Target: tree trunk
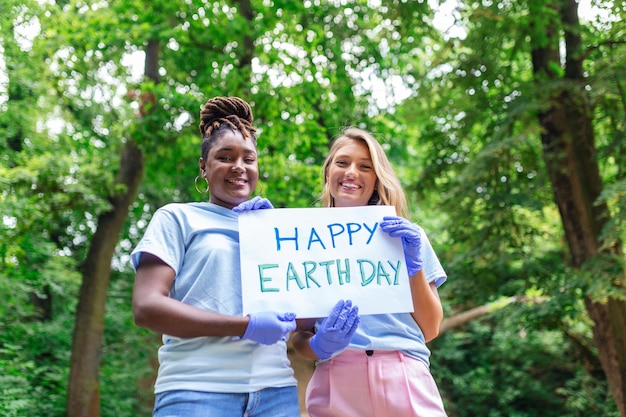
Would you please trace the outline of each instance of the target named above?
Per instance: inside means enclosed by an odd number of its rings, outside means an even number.
[[[473,308],[462,312],[448,318],[444,319],[439,328],[439,334],[461,326],[471,321],[487,315],[499,310],[515,302],[528,302],[537,304],[545,301],[546,297],[539,297],[531,298],[524,296],[511,296],[513,297],[502,298],[490,303]]]
[[[592,259],[606,263],[607,253],[622,254],[621,243],[607,249],[601,248],[600,235],[609,218],[607,205],[597,203],[603,187],[596,155],[592,116],[585,91],[580,47],[581,42],[576,0],[566,0],[554,4],[561,22],[552,21],[534,29],[538,39],[549,39],[542,42],[534,42],[532,53],[533,68],[538,89],[547,93],[544,109],[538,115],[542,130],[543,155],[555,198],[560,214],[571,258],[571,267],[581,269],[586,262]],[[626,416],[626,302],[615,298],[609,298],[601,302],[592,300],[588,295],[585,302],[588,313],[593,322],[593,333],[600,360],[621,416]],[[558,28],[561,24],[565,28],[563,32],[565,41],[566,61],[564,76],[560,78],[557,69],[560,65]],[[601,275],[594,278],[606,280],[606,286],[620,285],[620,277]]]
[[[442,334],[447,331],[454,328],[459,327],[475,319],[482,317],[500,309],[518,300],[518,297],[509,297],[505,299],[496,301],[488,304],[482,305],[460,313],[445,319],[442,322],[439,329],[439,334]]]
[[[112,258],[131,204],[135,200],[144,171],[144,160],[142,151],[133,140],[128,140],[122,149],[119,172],[115,180],[115,185],[122,185],[125,191],[111,197],[112,209],[99,217],[97,229],[92,239],[90,248],[83,266],[83,275],[76,315],[76,319],[73,339],[70,378],[68,390],[67,413],[68,417],[98,417],[100,413],[100,394],[98,378],[107,293],[110,279],[110,269]],[[149,41],[146,48],[145,75],[158,83],[158,67],[159,45],[157,41]],[[142,102],[140,106],[140,116],[144,116],[156,101],[151,92],[138,97]]]
[[[137,146],[129,140],[122,150],[121,169],[115,184],[123,184],[127,190],[112,199],[113,206],[112,210],[101,215],[98,220],[98,227],[92,239],[90,249],[83,267],[83,277],[77,310],[73,340],[70,379],[68,393],[68,417],[96,417],[100,415],[100,405],[98,375],[104,325],[105,307],[109,282],[111,260],[130,206],[136,197],[139,184],[143,175],[143,155]]]

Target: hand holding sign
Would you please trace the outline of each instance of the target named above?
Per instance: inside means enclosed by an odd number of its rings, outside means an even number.
[[[320,359],[329,359],[334,353],[346,348],[350,342],[357,328],[360,321],[358,314],[358,306],[352,306],[351,300],[340,300],[335,306],[327,318],[322,323],[317,332],[310,340],[310,345],[312,349]]]
[[[418,226],[401,217],[395,216],[385,216],[380,224],[381,229],[393,237],[401,237],[407,269],[410,277],[414,275],[422,269],[423,263],[421,256],[421,231]]]
[[[250,320],[242,339],[249,339],[265,345],[271,345],[286,337],[290,332],[296,329],[295,314],[291,313],[280,314],[269,311],[249,315]]]
[[[260,197],[261,196],[257,196],[252,199],[244,202],[236,206],[231,210],[234,212],[239,213],[252,210],[267,209],[272,209],[274,208],[272,204],[268,199]]]

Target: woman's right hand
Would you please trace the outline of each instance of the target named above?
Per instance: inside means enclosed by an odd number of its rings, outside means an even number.
[[[357,306],[353,306],[351,300],[340,300],[335,306],[329,315],[322,323],[316,333],[310,340],[310,347],[320,359],[328,359],[335,353],[346,348],[349,344],[358,326],[360,319]]]
[[[241,338],[252,340],[265,345],[271,345],[281,340],[286,340],[290,332],[296,329],[295,313],[291,313],[279,314],[275,312],[266,311],[248,315],[250,319],[245,332]]]

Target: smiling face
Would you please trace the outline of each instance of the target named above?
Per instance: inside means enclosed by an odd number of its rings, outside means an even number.
[[[227,129],[222,136],[214,142],[208,152],[206,160],[199,158],[200,169],[203,177],[207,178],[210,191],[210,197],[209,202],[231,209],[237,205],[247,200],[255,189],[258,181],[258,164],[256,146],[250,138],[244,138],[239,131],[234,131]]]
[[[368,147],[364,142],[353,140],[349,140],[345,145],[338,149],[328,166],[326,177],[330,193],[334,201],[334,206],[339,207],[347,207],[366,206],[375,189],[377,182],[377,176],[375,172]]]

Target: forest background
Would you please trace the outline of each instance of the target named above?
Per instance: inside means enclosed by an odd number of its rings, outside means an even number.
[[[201,145],[197,118],[201,104],[214,95],[237,95],[252,103],[259,134],[261,193],[279,207],[316,207],[322,181],[320,167],[331,140],[350,124],[366,128],[383,142],[409,196],[413,220],[426,229],[450,279],[439,289],[446,316],[440,336],[432,342],[432,369],[450,417],[626,416],[626,311],[624,253],[626,78],[626,11],[621,1],[586,1],[584,10],[573,0],[382,1],[336,0],[136,1],[132,0],[72,1],[0,0],[0,406],[2,416],[150,416],[158,336],[134,325],[129,304],[134,276],[128,257],[155,209],[169,202],[205,200],[193,187]],[[312,363],[293,359],[299,369],[312,369]]]

